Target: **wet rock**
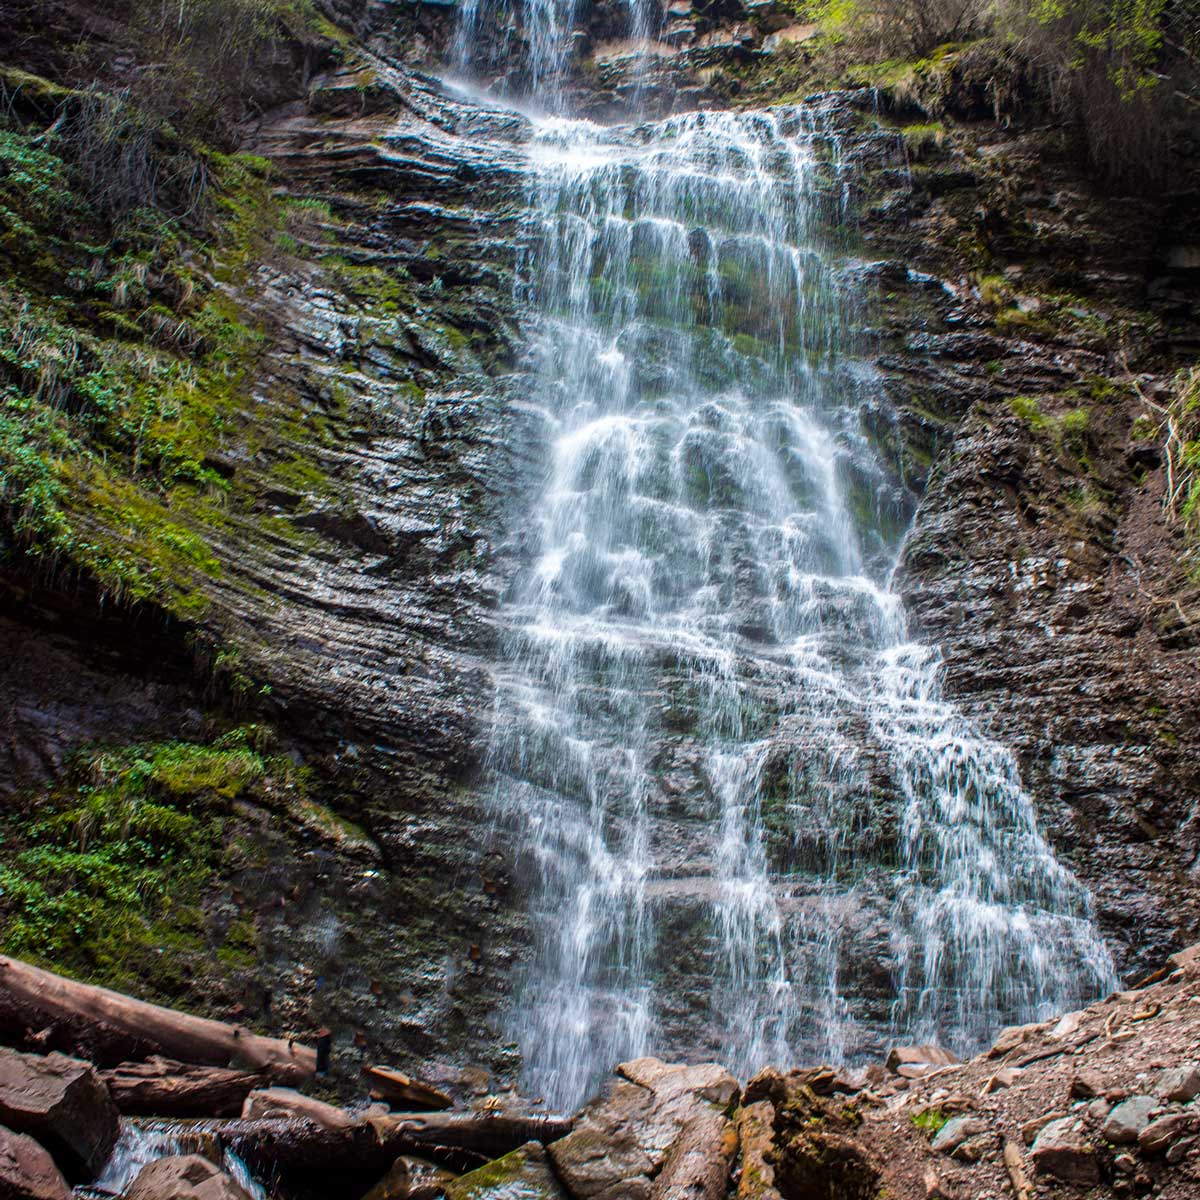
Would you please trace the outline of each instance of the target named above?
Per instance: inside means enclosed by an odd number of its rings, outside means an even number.
[[[69,1181],[83,1181],[93,1178],[103,1166],[119,1135],[119,1114],[106,1088],[90,1064],[55,1053],[43,1057],[0,1048],[0,1122],[14,1131],[34,1136],[52,1155]]]
[[[361,1071],[370,1084],[372,1098],[385,1101],[393,1105],[408,1108],[426,1108],[438,1110],[452,1107],[452,1099],[443,1092],[429,1084],[416,1079],[394,1069],[381,1066],[367,1066]]]
[[[1161,1098],[1174,1102],[1185,1103],[1200,1095],[1200,1064],[1192,1062],[1166,1070],[1160,1077],[1155,1088],[1155,1094]]]
[[[1103,1137],[1111,1143],[1121,1145],[1136,1142],[1141,1132],[1150,1122],[1150,1115],[1159,1103],[1152,1097],[1139,1095],[1131,1097],[1116,1105],[1103,1124],[1101,1131]]]
[[[1165,1153],[1173,1143],[1194,1132],[1200,1124],[1200,1114],[1186,1113],[1175,1113],[1161,1117],[1142,1128],[1137,1136],[1139,1150],[1144,1154],[1153,1155]]]
[[[452,1173],[425,1159],[407,1155],[397,1158],[382,1179],[364,1196],[363,1200],[435,1200],[443,1195],[446,1186],[456,1178]]]
[[[529,1142],[506,1155],[455,1180],[447,1185],[445,1191],[446,1200],[537,1200],[567,1200],[549,1164],[545,1150],[538,1142]]]
[[[69,1200],[71,1191],[48,1152],[34,1139],[0,1126],[0,1195],[7,1200]]]
[[[780,1194],[775,1185],[775,1170],[768,1156],[773,1148],[775,1107],[769,1100],[760,1100],[743,1106],[737,1114],[737,1129],[741,1161],[741,1172],[737,1188],[737,1200],[780,1200]]]
[[[254,1090],[245,1099],[241,1115],[244,1119],[263,1118],[304,1118],[325,1129],[345,1129],[355,1124],[354,1118],[343,1109],[305,1095],[294,1089],[278,1087]]]
[[[979,1118],[960,1116],[947,1121],[934,1138],[931,1144],[934,1150],[949,1154],[953,1152],[965,1142],[987,1131],[988,1127],[987,1123]]]
[[[149,1164],[137,1176],[126,1195],[126,1200],[251,1200],[247,1192],[229,1176],[207,1159],[199,1155],[165,1157]]]
[[[685,1125],[696,1116],[722,1111],[738,1096],[737,1082],[721,1067],[713,1063],[690,1066],[669,1065],[650,1057],[620,1065],[619,1077],[606,1093],[583,1110],[573,1132],[548,1146],[555,1169],[574,1197],[584,1199],[650,1196],[651,1180],[660,1172]]]
[[[1031,1154],[1035,1167],[1039,1172],[1067,1182],[1089,1186],[1099,1182],[1100,1174],[1094,1149],[1084,1136],[1082,1122],[1068,1117],[1052,1121],[1043,1128],[1034,1141]]]

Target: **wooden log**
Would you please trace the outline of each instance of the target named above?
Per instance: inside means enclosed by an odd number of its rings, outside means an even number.
[[[264,1075],[218,1067],[191,1065],[156,1056],[144,1062],[127,1062],[99,1073],[120,1112],[127,1115],[185,1117],[219,1117],[239,1114],[248,1094],[264,1084]]]
[[[245,1028],[187,1014],[141,1001],[111,990],[76,982],[6,956],[0,956],[0,1028],[28,1038],[29,1032],[50,1029],[49,1042],[83,1052],[101,1064],[160,1055],[189,1064],[246,1068],[277,1082],[299,1082],[315,1073],[316,1052],[294,1041],[255,1035]]]
[[[393,1069],[380,1066],[363,1066],[362,1072],[370,1087],[371,1098],[402,1106],[408,1111],[414,1108],[438,1110],[450,1109],[452,1101],[448,1095],[431,1086]]]
[[[397,1154],[427,1146],[463,1148],[493,1160],[533,1140],[546,1144],[565,1136],[573,1127],[573,1119],[546,1115],[511,1115],[502,1113],[438,1112],[374,1116],[369,1119],[383,1144],[395,1148]]]

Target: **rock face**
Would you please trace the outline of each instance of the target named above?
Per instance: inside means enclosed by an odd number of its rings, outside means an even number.
[[[0,1048],[0,1122],[15,1132],[32,1135],[49,1150],[68,1180],[85,1181],[94,1178],[106,1161],[119,1135],[118,1111],[98,1075],[89,1064],[57,1053],[42,1057]]]
[[[243,282],[221,284],[263,343],[246,390],[254,437],[229,440],[217,472],[234,481],[228,518],[210,538],[222,575],[201,582],[208,609],[192,624],[123,611],[49,577],[5,576],[0,593],[0,793],[47,784],[80,745],[204,735],[213,683],[195,665],[196,640],[241,663],[255,690],[238,698],[320,777],[339,820],[316,825],[245,804],[230,819],[253,855],[219,880],[210,903],[222,929],[246,913],[260,932],[257,957],[221,998],[271,995],[276,1029],[332,1027],[341,1058],[418,1062],[451,1090],[468,1059],[507,1075],[516,1067],[494,1018],[527,945],[523,898],[503,846],[485,843],[478,775],[487,739],[498,632],[493,611],[521,547],[509,504],[545,466],[529,457],[538,416],[510,401],[515,363],[513,270],[522,248],[520,154],[530,128],[521,116],[450,95],[403,65],[431,65],[451,38],[454,10],[369,0],[324,3],[356,48],[342,67],[328,61],[250,129],[246,146],[272,163],[274,188],[319,210],[300,253],[263,255]],[[942,647],[949,690],[982,729],[1016,748],[1045,830],[1096,894],[1099,918],[1129,977],[1200,930],[1200,902],[1187,881],[1200,847],[1189,799],[1200,789],[1193,601],[1176,568],[1178,540],[1158,511],[1165,483],[1153,438],[1133,437],[1144,394],[1163,401],[1171,348],[1195,339],[1186,299],[1195,268],[1163,252],[1172,229],[1183,228],[1187,194],[1144,201],[1099,197],[1051,148],[1053,133],[948,124],[945,145],[909,163],[899,128],[928,117],[885,100],[880,131],[875,97],[849,95],[836,102],[840,153],[854,162],[861,256],[854,286],[879,300],[866,319],[880,336],[875,362],[891,403],[866,414],[867,433],[892,451],[893,487],[921,500],[899,575],[919,634]],[[783,10],[729,18],[675,4],[654,47],[620,44],[615,13],[597,5],[580,44],[576,83],[593,113],[615,113],[636,93],[658,110],[718,104],[722,72],[806,35]],[[880,1050],[894,987],[888,875],[897,837],[896,798],[876,787],[856,833],[875,864],[838,904],[846,951],[841,976],[866,1049]],[[693,969],[691,913],[705,903],[703,883],[682,873],[669,886],[691,894],[663,971],[672,998],[664,1035],[678,1045],[719,1044],[720,1030],[696,1030],[693,1001],[711,982]],[[654,749],[669,809],[660,834],[664,862],[688,865],[705,796],[681,740],[667,735]],[[804,731],[788,730],[764,772],[768,845],[824,853],[777,815],[788,755],[804,761]],[[851,729],[873,788],[882,774],[866,731]]]
[[[198,1155],[189,1155],[163,1158],[148,1165],[140,1172],[127,1192],[127,1200],[249,1200],[248,1194],[230,1177],[208,1160]]]
[[[0,1126],[0,1195],[7,1200],[69,1200],[71,1190],[49,1154],[40,1144],[31,1138]]]

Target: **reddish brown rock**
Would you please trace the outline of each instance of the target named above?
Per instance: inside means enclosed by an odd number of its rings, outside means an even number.
[[[0,1126],[0,1196],[7,1200],[70,1200],[70,1189],[48,1152],[37,1142],[31,1138]]]
[[[16,1132],[34,1136],[50,1153],[71,1182],[91,1180],[103,1167],[119,1135],[119,1114],[105,1086],[90,1064],[55,1053],[43,1057],[0,1048],[0,1122]]]
[[[127,1193],[126,1200],[250,1200],[247,1192],[230,1177],[207,1159],[197,1155],[164,1157],[148,1165],[140,1172]]]

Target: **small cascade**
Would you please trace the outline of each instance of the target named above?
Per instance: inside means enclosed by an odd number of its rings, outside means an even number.
[[[528,348],[523,401],[544,429],[545,475],[512,521],[520,569],[501,610],[505,634],[489,760],[494,812],[527,903],[532,943],[515,979],[508,1029],[525,1057],[527,1089],[569,1109],[620,1060],[649,1052],[724,1061],[743,1077],[761,1066],[877,1053],[890,1034],[972,1049],[999,1026],[1081,1003],[1114,986],[1113,965],[1092,923],[1088,896],[1043,838],[1011,753],[981,735],[940,692],[937,651],[913,642],[890,578],[914,507],[863,419],[887,406],[856,330],[863,324],[853,292],[845,164],[832,117],[816,107],[754,113],[706,112],[609,127],[559,116],[536,120],[529,152],[525,251],[518,278]],[[525,42],[545,80],[556,79],[574,10],[549,2],[524,8]],[[477,9],[461,25],[469,42]]]
[[[267,1190],[256,1180],[243,1160],[231,1148],[221,1146],[212,1122],[201,1120],[133,1119],[122,1119],[119,1138],[104,1168],[95,1181],[84,1190],[94,1196],[123,1196],[143,1168],[162,1158],[181,1155],[198,1154],[217,1164],[254,1200],[267,1200]]]

